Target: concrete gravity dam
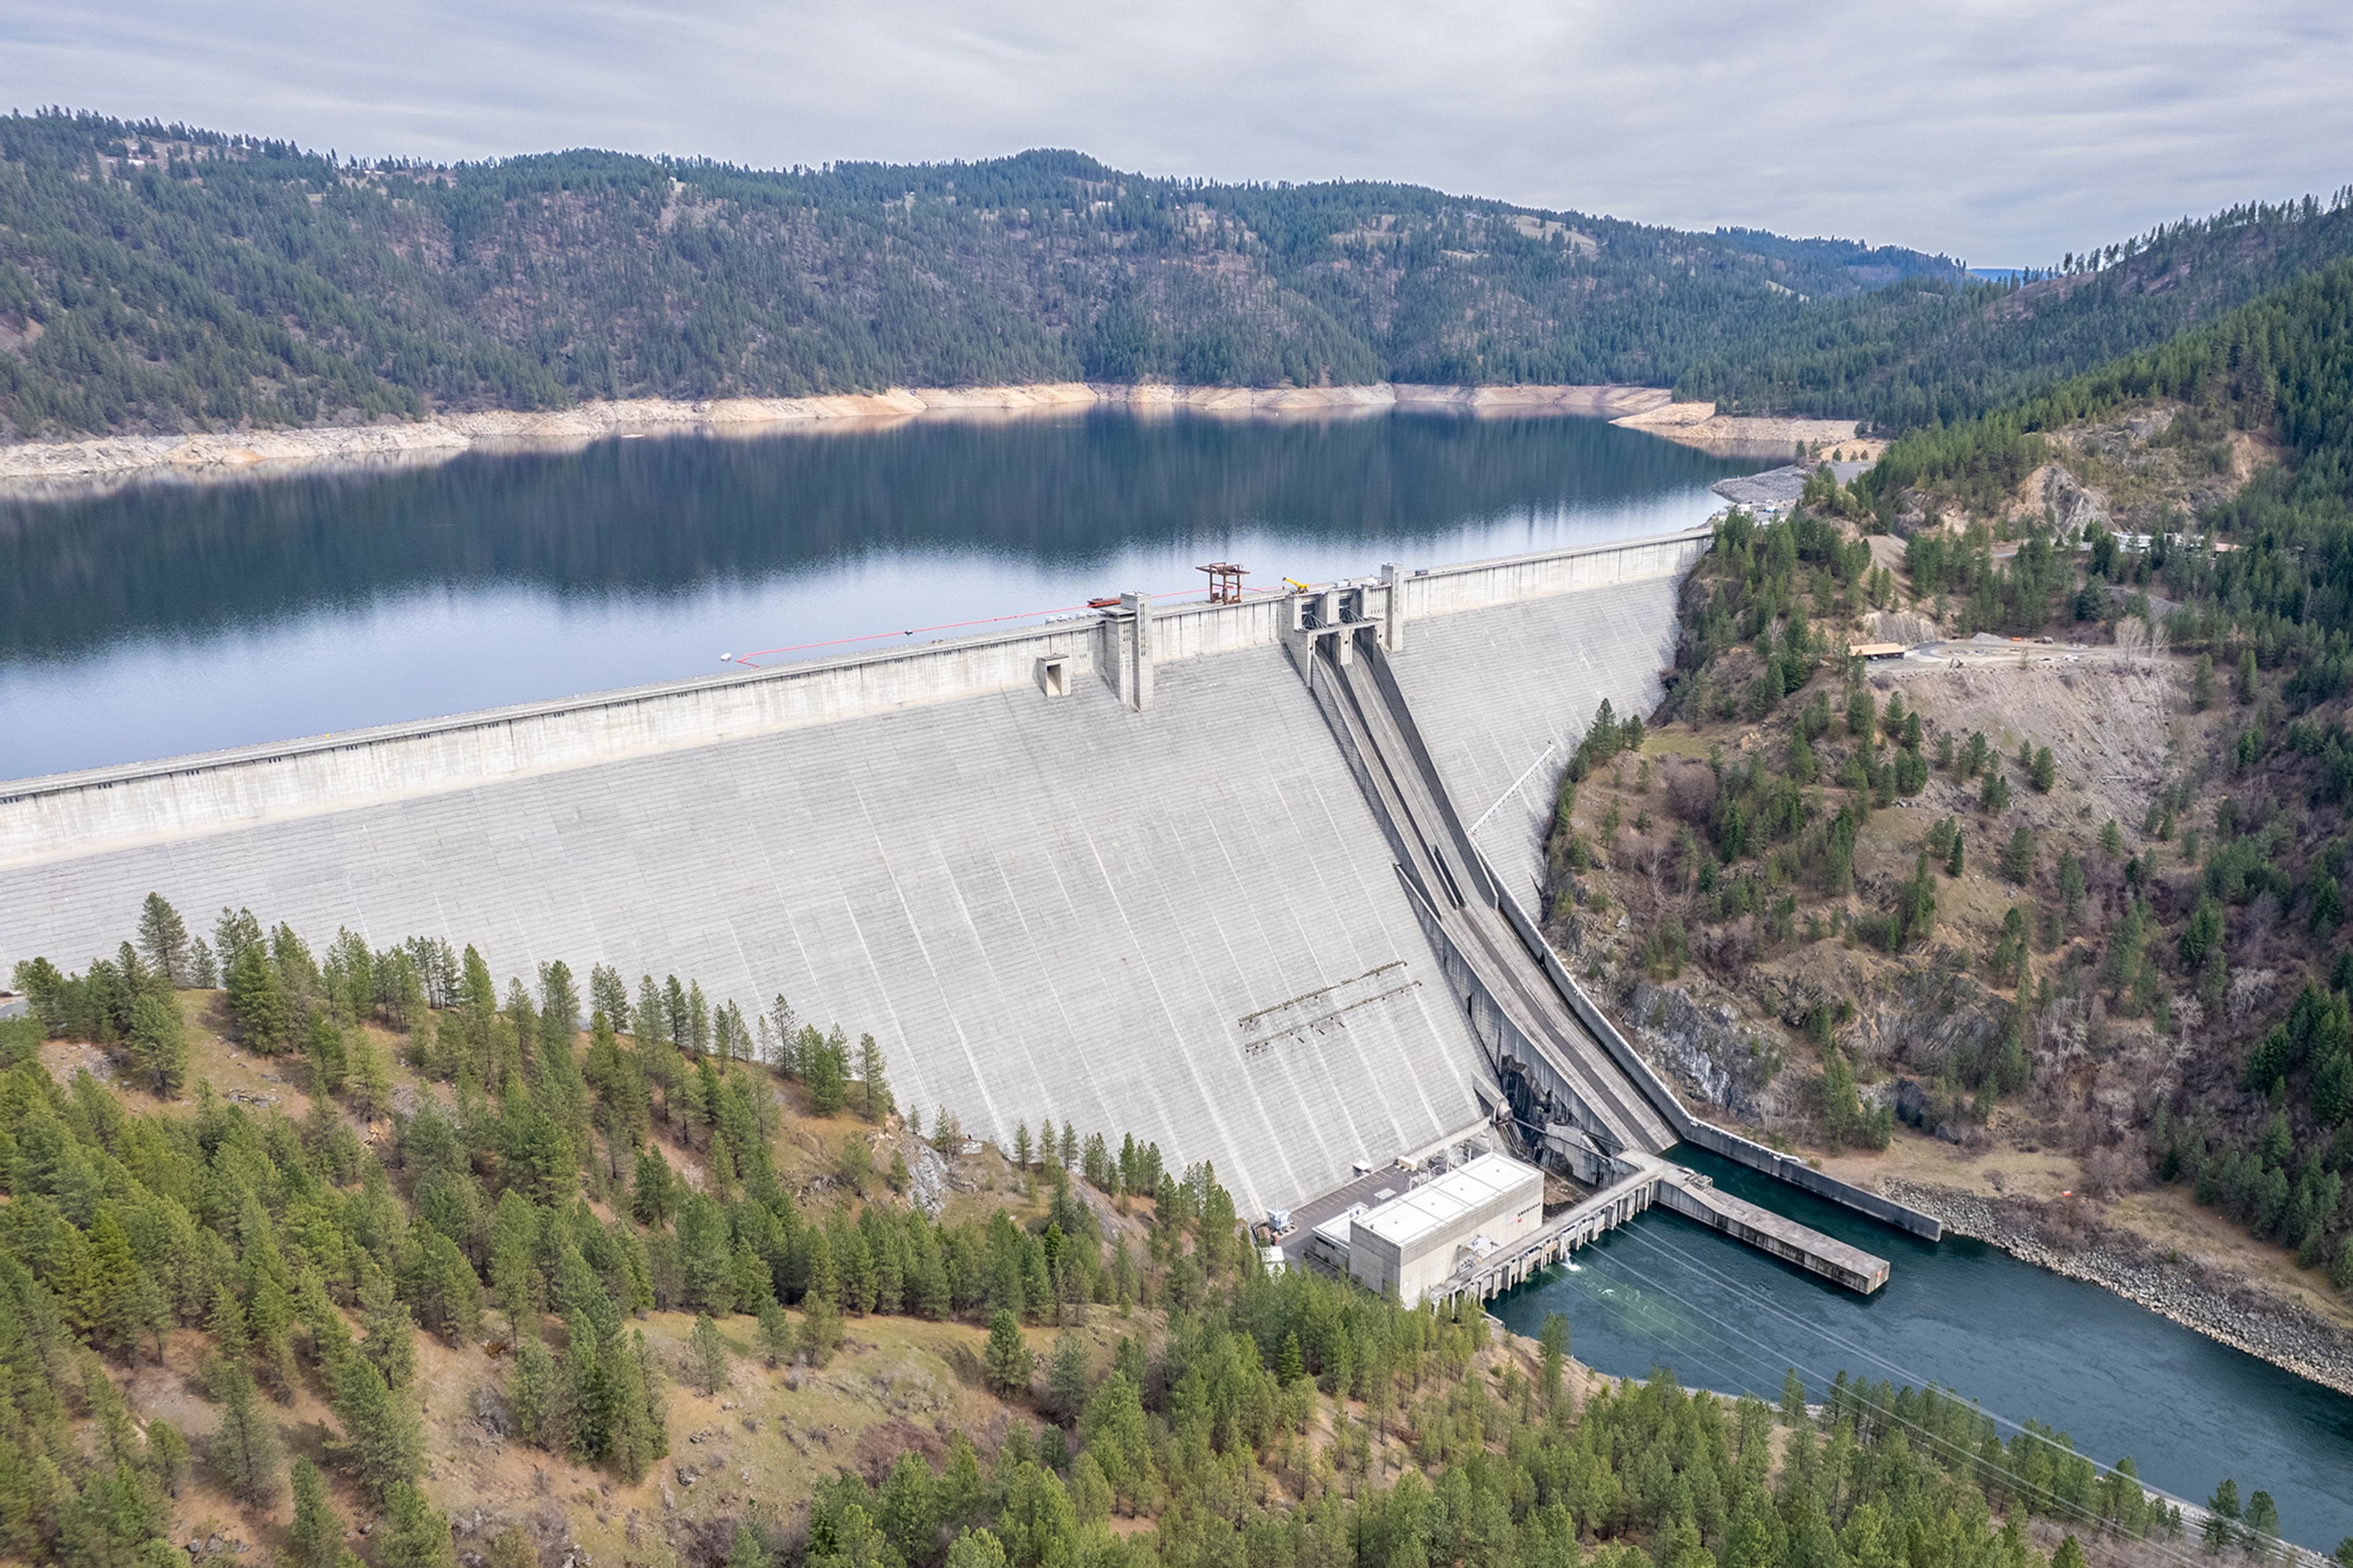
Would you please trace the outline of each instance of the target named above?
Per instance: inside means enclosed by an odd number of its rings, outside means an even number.
[[[417,933],[477,943],[501,978],[551,959],[690,978],[751,1010],[780,993],[807,1019],[878,1037],[903,1106],[951,1106],[971,1130],[1000,1139],[1040,1119],[1156,1142],[1174,1160],[1210,1160],[1248,1213],[1328,1194],[1363,1168],[1442,1147],[1507,1110],[1522,1139],[1600,1188],[1608,1206],[1555,1232],[1555,1250],[1656,1200],[1859,1289],[1874,1289],[1887,1266],[1850,1247],[1832,1257],[1751,1204],[1731,1207],[1655,1156],[1691,1142],[1927,1236],[1933,1222],[1694,1119],[1577,987],[1537,932],[1543,835],[1559,771],[1600,700],[1647,712],[1673,655],[1679,582],[1710,538],[1705,531],[1412,572],[1229,603],[1156,605],[1136,595],[1091,616],[955,641],[0,785],[0,969],[38,953],[70,967],[115,949],[154,889],[198,921],[238,905],[321,942],[346,925],[378,948]],[[1484,1295],[1542,1264],[1535,1253],[1461,1286]]]

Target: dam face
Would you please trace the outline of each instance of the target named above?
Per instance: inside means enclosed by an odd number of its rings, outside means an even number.
[[[143,895],[160,890],[201,931],[224,904],[289,923],[317,945],[345,925],[379,948],[417,933],[476,943],[501,979],[552,959],[691,979],[752,1011],[781,993],[807,1021],[877,1037],[902,1109],[951,1108],[971,1131],[1004,1141],[1025,1120],[1156,1141],[1173,1160],[1210,1160],[1248,1212],[1329,1189],[1359,1160],[1384,1162],[1456,1134],[1500,1103],[1490,1051],[1404,879],[1392,844],[1282,640],[1295,595],[1231,605],[1110,610],[1098,620],[342,736],[0,785],[0,968],[38,953],[73,969],[130,935]],[[1497,879],[1533,910],[1554,781],[1599,701],[1647,712],[1672,652],[1679,578],[1707,541],[1704,532],[1407,574],[1352,589],[1350,602],[1395,640],[1387,658],[1445,789]]]

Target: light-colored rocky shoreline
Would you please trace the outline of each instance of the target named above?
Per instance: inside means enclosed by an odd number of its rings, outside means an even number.
[[[1556,415],[1605,419],[1713,451],[1785,446],[1792,439],[1837,440],[1852,434],[1852,423],[1717,417],[1711,404],[1676,404],[1663,389],[1617,385],[1437,386],[1399,384],[1268,389],[1073,384],[952,389],[896,389],[884,393],[797,398],[643,399],[586,403],[563,410],[452,413],[407,421],[0,445],[0,487],[17,494],[84,494],[131,480],[166,476],[197,479],[326,466],[387,468],[438,463],[477,447],[564,448],[617,437],[689,432],[749,436],[788,426],[856,428],[917,417],[1005,418],[1064,414],[1097,406],[1243,416],[1350,416],[1404,408],[1490,416]]]
[[[1948,1232],[1982,1240],[2027,1263],[2111,1290],[2187,1328],[2340,1393],[2353,1394],[2353,1337],[2305,1309],[2251,1286],[2218,1279],[2198,1265],[2162,1258],[2139,1238],[2103,1226],[2084,1244],[2055,1240],[2041,1221],[2040,1205],[2026,1200],[1997,1200],[1948,1188],[1889,1178],[1876,1184],[1883,1194],[1943,1220]]]

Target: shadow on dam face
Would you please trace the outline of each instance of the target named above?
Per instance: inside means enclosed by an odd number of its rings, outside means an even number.
[[[984,1136],[1049,1119],[1211,1162],[1248,1212],[1332,1187],[1361,1159],[1382,1161],[1459,1130],[1494,1098],[1482,1049],[1398,879],[1391,846],[1278,638],[1279,599],[1073,624],[226,753],[22,782],[0,795],[0,862],[13,890],[0,912],[0,965],[41,953],[69,968],[116,948],[151,889],[194,915],[241,905],[319,943],[346,926],[379,949],[417,934],[477,944],[501,978],[552,960],[686,977],[751,1012],[782,994],[806,1020],[877,1037],[907,1108],[949,1107]],[[1672,656],[1679,578],[1707,541],[1704,532],[1398,575],[1361,601],[1406,628],[1391,664],[1441,780],[1502,881],[1528,900],[1558,769],[1600,701],[1647,712]],[[1346,1005],[1300,1005],[1272,1032],[1268,1010],[1345,991]],[[1139,630],[1152,663],[1140,711],[1134,661]]]

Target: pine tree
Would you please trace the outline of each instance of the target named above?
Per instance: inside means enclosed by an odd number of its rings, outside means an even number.
[[[132,1252],[126,1234],[111,1202],[100,1205],[81,1262],[82,1285],[77,1314],[99,1346],[120,1352],[131,1352],[153,1320],[141,1284],[144,1277]]]
[[[333,1505],[323,1474],[305,1457],[295,1459],[291,1474],[294,1512],[290,1533],[289,1559],[298,1568],[338,1568],[346,1531],[344,1522]]]
[[[214,946],[224,975],[233,973],[239,960],[248,949],[262,946],[264,940],[258,921],[248,909],[231,910],[224,906],[215,924]]]
[[[555,1359],[534,1332],[520,1337],[507,1381],[506,1396],[518,1440],[539,1447],[549,1447],[554,1429],[557,1395]]]
[[[793,1009],[782,993],[775,995],[762,1022],[768,1028],[765,1041],[769,1053],[769,1066],[781,1076],[791,1079],[798,1076],[799,1023]]]
[[[420,1226],[424,1233],[414,1268],[412,1292],[429,1326],[454,1348],[469,1344],[480,1331],[483,1298],[478,1275],[462,1251],[440,1231]]]
[[[379,1268],[366,1268],[359,1289],[363,1331],[359,1352],[379,1369],[386,1384],[395,1391],[406,1388],[414,1379],[416,1365],[413,1320],[406,1305],[398,1299],[390,1278]]]
[[[690,1335],[689,1356],[696,1387],[705,1396],[712,1395],[727,1382],[731,1360],[729,1351],[713,1321],[706,1312],[697,1316]]]
[[[1075,1334],[1066,1330],[1058,1336],[1048,1363],[1047,1378],[1047,1409],[1056,1419],[1065,1422],[1074,1421],[1082,1410],[1092,1387],[1084,1343]]]
[[[332,1410],[343,1431],[343,1448],[351,1455],[361,1480],[382,1500],[422,1473],[423,1436],[417,1409],[390,1387],[379,1367],[364,1354],[345,1358],[334,1375]]]
[[[945,1561],[945,1568],[1008,1568],[1008,1557],[1004,1547],[997,1536],[985,1529],[972,1529],[963,1531],[950,1546]]]
[[[807,1049],[804,1041],[802,1069],[810,1098],[812,1113],[820,1117],[831,1117],[840,1112],[846,1100],[847,1053],[839,1026],[813,1050]]]
[[[803,1300],[804,1319],[801,1327],[800,1347],[803,1354],[812,1366],[821,1368],[828,1363],[841,1334],[841,1320],[839,1309],[830,1291],[813,1291]]]
[[[178,987],[195,983],[187,928],[176,910],[158,893],[150,891],[143,902],[138,928],[138,946],[142,958],[172,986]]]
[[[883,1052],[871,1034],[862,1034],[860,1045],[860,1076],[861,1086],[861,1108],[866,1119],[879,1122],[891,1112],[892,1098],[884,1076],[885,1063]]]
[[[1558,1312],[1547,1312],[1539,1331],[1541,1353],[1539,1387],[1548,1409],[1558,1401],[1562,1384],[1562,1373],[1569,1349],[1570,1332],[1567,1318]]]
[[[555,1425],[563,1438],[565,1451],[576,1461],[592,1462],[603,1458],[611,1448],[615,1411],[602,1348],[586,1313],[575,1310],[567,1316]]]
[[[568,1047],[579,1029],[580,1003],[572,970],[559,960],[539,965],[540,996],[538,1014],[540,1027],[538,1043],[546,1047]]]
[[[241,950],[227,976],[227,1005],[240,1039],[250,1048],[265,1056],[283,1052],[290,1042],[292,1014],[283,987],[259,939]]]
[[[146,1433],[148,1459],[157,1485],[166,1497],[178,1498],[190,1470],[190,1452],[187,1441],[175,1426],[158,1416],[149,1421]]]
[[[342,1029],[324,1009],[312,1009],[304,1044],[311,1072],[311,1091],[316,1097],[341,1093],[346,1079],[347,1057]]]
[[[2014,884],[2023,885],[2031,879],[2037,855],[2037,840],[2031,829],[2021,824],[2014,829],[2001,858],[2001,868],[2004,877]]]
[[[666,999],[662,989],[649,973],[641,977],[636,1007],[628,1032],[631,1034],[639,1051],[643,1053],[668,1036]]]
[[[1011,1310],[1000,1309],[993,1317],[984,1359],[988,1385],[1006,1394],[1027,1394],[1034,1368],[1034,1355],[1024,1341],[1018,1321]]]
[[[609,965],[600,963],[592,967],[589,990],[589,1005],[592,1014],[602,1013],[612,1029],[620,1034],[630,1034],[629,1002],[628,987],[617,970]]]
[[[456,1558],[448,1519],[431,1508],[415,1484],[404,1480],[387,1488],[385,1494],[385,1530],[379,1538],[378,1568],[455,1568]]]
[[[793,1354],[793,1333],[789,1319],[783,1307],[771,1297],[761,1303],[758,1315],[758,1336],[766,1364],[773,1368],[788,1362]]]
[[[659,1147],[649,1142],[639,1154],[635,1170],[632,1197],[632,1213],[640,1223],[659,1229],[672,1215],[676,1206],[675,1178]]]
[[[1305,1375],[1304,1356],[1297,1331],[1293,1330],[1286,1334],[1279,1353],[1276,1370],[1277,1380],[1286,1386],[1295,1383]]]
[[[379,1049],[364,1028],[354,1030],[350,1039],[346,1098],[352,1111],[365,1122],[390,1108],[393,1090],[391,1077]]]
[[[724,1568],[772,1568],[773,1559],[767,1549],[749,1525],[739,1525],[731,1544],[729,1552],[724,1562]]]
[[[641,1331],[633,1331],[627,1342],[614,1339],[605,1358],[608,1369],[611,1415],[609,1450],[613,1465],[625,1480],[635,1483],[655,1461],[669,1452],[662,1378]]]
[[[167,994],[143,991],[132,1005],[127,1044],[132,1061],[158,1098],[174,1099],[185,1079],[189,1054],[184,1022],[177,1003]]]
[[[240,1369],[226,1371],[218,1388],[222,1405],[221,1419],[210,1443],[210,1460],[229,1493],[256,1509],[269,1507],[276,1496],[281,1449],[276,1430],[265,1415],[251,1379]]]

